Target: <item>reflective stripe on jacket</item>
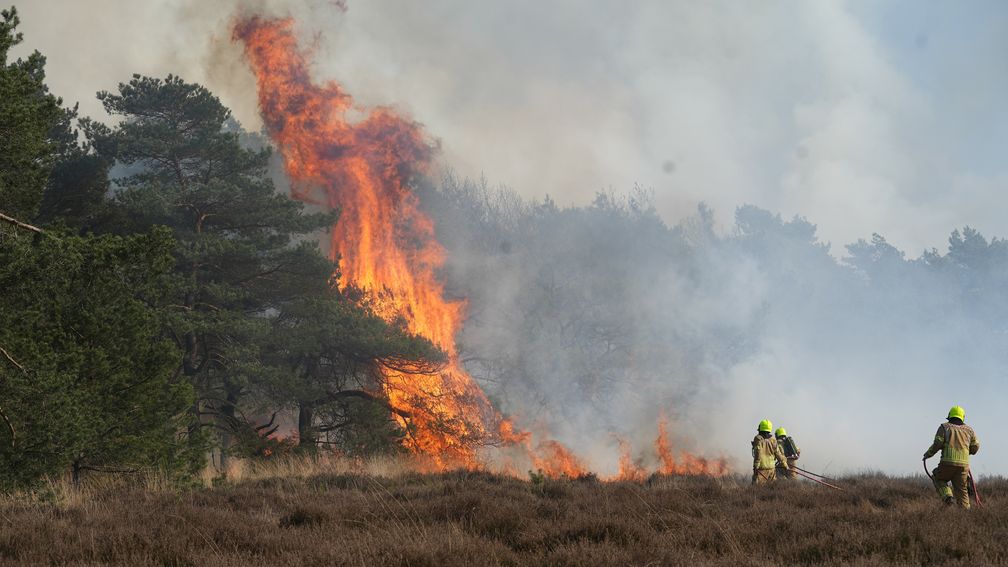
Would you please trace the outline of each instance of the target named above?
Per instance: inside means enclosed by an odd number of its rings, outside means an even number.
[[[969,466],[969,456],[978,452],[979,448],[979,442],[975,432],[970,426],[963,424],[956,424],[947,421],[939,426],[932,444],[925,455],[928,459],[941,450],[941,462],[962,466]]]
[[[774,469],[779,465],[786,470],[788,467],[786,458],[776,440],[773,436],[765,438],[760,435],[756,435],[752,442],[753,464],[753,470],[770,470]]]

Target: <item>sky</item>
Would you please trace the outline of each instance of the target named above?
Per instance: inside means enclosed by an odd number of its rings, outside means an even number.
[[[585,204],[600,190],[628,191],[637,185],[654,190],[660,214],[672,224],[707,202],[725,227],[739,205],[750,204],[810,220],[839,257],[845,244],[878,232],[913,257],[931,246],[942,250],[951,229],[970,224],[988,235],[1008,235],[1003,209],[1008,169],[1001,150],[1008,141],[1008,113],[1001,107],[1008,94],[1008,4],[994,0],[969,3],[825,1],[698,2],[569,0],[500,2],[368,0],[347,3],[347,11],[327,0],[203,2],[196,0],[32,0],[19,6],[27,45],[47,55],[50,88],[94,117],[104,116],[94,96],[137,73],[158,76],[173,73],[214,89],[247,127],[257,128],[253,82],[229,36],[228,21],[240,10],[299,17],[299,27],[317,58],[319,75],[342,82],[362,105],[392,105],[416,118],[443,147],[443,161],[459,174],[509,186],[528,198],[548,195],[560,203]]]
[[[1008,236],[1008,160],[1002,159],[1008,143],[1008,3],[995,0],[959,2],[793,0],[604,2],[600,0],[477,2],[462,0],[348,0],[345,12],[332,0],[31,0],[19,3],[26,49],[37,49],[47,56],[48,84],[54,92],[96,119],[106,118],[94,96],[137,73],[158,76],[173,73],[211,88],[247,128],[258,129],[255,83],[229,33],[235,14],[294,15],[320,78],[340,81],[362,106],[389,105],[415,118],[441,146],[441,163],[462,176],[483,177],[532,199],[548,195],[560,204],[588,204],[599,190],[629,191],[636,185],[653,190],[660,215],[669,225],[693,214],[701,201],[712,207],[722,230],[730,230],[735,208],[746,203],[813,222],[836,258],[844,256],[844,244],[879,233],[912,258],[933,247],[944,250],[951,230],[969,224],[989,236]],[[728,447],[739,429],[760,417],[750,405],[767,375],[802,374],[827,363],[819,349],[770,344],[761,355],[732,371],[738,390],[724,410],[738,419],[718,434],[718,443]],[[857,407],[866,395],[897,401],[901,393],[882,384],[840,390],[820,380],[788,394],[793,417],[815,425],[807,430],[818,439],[840,438],[837,424],[818,417],[815,402],[827,397],[838,407]],[[945,389],[922,388],[911,397],[915,409],[899,408],[925,442],[949,405]],[[920,451],[901,434],[884,440],[894,462],[911,462]],[[995,431],[998,416],[977,412],[978,430]],[[869,377],[870,360],[835,370]],[[860,438],[844,435],[842,446],[860,450]],[[1001,384],[987,384],[982,392],[1002,392]],[[906,349],[889,349],[892,358]]]
[[[1008,4],[994,0],[968,3],[895,1],[621,2],[582,0],[471,2],[464,0],[350,0],[344,13],[332,0],[226,0],[211,3],[194,0],[34,0],[20,5],[27,46],[46,54],[51,89],[96,118],[104,116],[93,94],[137,74],[175,74],[211,87],[247,127],[258,128],[253,80],[229,36],[228,21],[240,11],[293,16],[316,58],[318,75],[340,81],[362,105],[392,105],[422,123],[443,148],[443,163],[464,176],[483,176],[531,198],[549,195],[560,203],[585,204],[600,190],[628,191],[636,184],[653,190],[662,217],[672,224],[693,212],[700,201],[712,206],[721,225],[728,227],[736,206],[750,204],[811,220],[839,258],[844,245],[877,232],[913,257],[931,246],[941,250],[951,229],[970,224],[988,235],[1008,235],[1003,209],[1008,166],[1002,158],[1008,123],[1002,104],[1008,97]]]

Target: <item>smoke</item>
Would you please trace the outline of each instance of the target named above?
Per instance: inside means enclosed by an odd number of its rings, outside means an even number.
[[[996,435],[1003,380],[1008,369],[1008,263],[1008,244],[968,232],[952,234],[948,251],[910,259],[881,239],[853,244],[838,262],[818,239],[815,226],[801,218],[787,220],[754,206],[739,207],[731,230],[717,231],[707,208],[673,228],[658,219],[645,191],[623,198],[601,193],[590,207],[561,208],[549,201],[528,202],[510,191],[448,177],[439,189],[424,192],[426,205],[434,214],[439,238],[449,250],[446,278],[451,291],[468,298],[469,316],[459,342],[467,367],[504,410],[544,429],[586,459],[595,471],[615,473],[620,439],[626,439],[646,464],[654,464],[653,443],[661,413],[671,418],[670,433],[678,448],[708,456],[727,455],[743,471],[757,422],[765,417],[788,429],[803,448],[803,466],[833,474],[871,470],[916,474],[921,456],[950,405],[964,404],[985,445],[974,465],[979,472],[1003,471],[1005,442]]]
[[[51,90],[102,120],[94,94],[136,74],[176,74],[211,87],[247,128],[258,129],[254,80],[229,37],[230,21],[238,10],[298,17],[301,32],[316,54],[319,75],[338,79],[362,104],[402,107],[441,139],[445,160],[465,176],[485,175],[520,192],[505,198],[515,222],[545,194],[560,204],[554,229],[528,223],[502,229],[499,241],[465,225],[450,205],[441,202],[439,230],[453,254],[449,274],[458,295],[470,295],[470,320],[462,340],[474,356],[508,360],[524,373],[501,387],[485,381],[503,407],[547,424],[597,462],[615,462],[611,430],[629,436],[638,448],[653,440],[658,411],[671,412],[677,441],[708,453],[745,456],[754,423],[767,416],[794,432],[810,467],[912,472],[937,423],[952,402],[965,405],[985,444],[977,470],[1004,470],[1006,447],[993,436],[1003,377],[1004,328],[959,304],[934,304],[964,291],[961,284],[911,270],[869,293],[856,273],[837,264],[846,244],[879,232],[910,257],[943,244],[951,228],[970,224],[989,236],[1008,233],[1004,221],[1006,171],[1002,154],[1008,116],[1001,108],[1008,92],[1008,6],[992,0],[968,10],[909,2],[689,2],[513,1],[508,3],[352,1],[345,13],[330,2],[162,0],[158,2],[34,0],[20,7],[27,46],[46,53]],[[782,223],[787,251],[750,250],[758,238],[742,239],[733,212],[743,203],[815,222],[818,241],[833,243],[828,251],[802,239],[808,226]],[[562,213],[566,204],[589,205],[600,188],[652,187],[655,218],[628,220],[615,213]],[[591,338],[590,349],[544,322],[537,328],[528,297],[547,298],[553,289],[553,310]],[[613,335],[611,350],[596,351],[600,340],[572,316],[581,313]],[[699,201],[710,204],[714,216],[694,215]],[[585,356],[549,354],[582,347]],[[494,256],[477,243],[497,245]]]
[[[383,0],[349,3],[346,13],[326,0],[229,0],[210,3],[193,0],[62,2],[58,0],[34,0],[21,6],[27,42],[48,55],[51,87],[95,117],[102,116],[92,94],[138,73],[157,75],[174,72],[214,89],[247,127],[257,129],[253,82],[228,36],[228,22],[238,10],[297,17],[303,36],[314,43],[320,75],[337,78],[361,103],[403,106],[442,140],[446,161],[466,176],[487,175],[531,198],[547,193],[563,203],[587,204],[598,189],[639,185],[654,188],[656,207],[669,223],[679,222],[702,200],[713,206],[720,224],[730,226],[732,209],[741,202],[816,219],[822,239],[838,246],[878,231],[898,246],[914,252],[941,244],[948,227],[972,224],[987,233],[1003,233],[1003,221],[993,203],[1004,204],[1005,167],[1000,156],[1008,114],[999,111],[1008,89],[1008,72],[1002,62],[1008,46],[1008,7],[994,0],[966,12],[953,6],[858,2],[684,2],[646,1],[629,4],[560,0],[546,4],[527,0],[490,4],[451,0],[418,3]]]

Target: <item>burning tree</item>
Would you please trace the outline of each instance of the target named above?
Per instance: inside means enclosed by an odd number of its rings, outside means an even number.
[[[415,452],[432,458],[437,466],[477,466],[476,447],[494,435],[496,415],[484,393],[460,365],[454,339],[463,319],[464,303],[445,299],[443,286],[434,275],[445,259],[443,250],[434,238],[432,221],[421,211],[409,185],[413,177],[426,171],[433,148],[416,123],[403,119],[389,109],[376,109],[356,125],[345,117],[353,101],[336,83],[314,85],[292,31],[293,22],[252,18],[236,24],[234,38],[243,41],[259,81],[259,103],[268,131],[280,150],[295,198],[340,210],[340,220],[332,228],[332,250],[343,254],[341,267],[346,281],[371,292],[375,311],[388,321],[403,319],[406,329],[428,339],[449,356],[443,371],[416,375],[386,366],[382,369],[384,390],[394,414],[409,434],[407,443]]]
[[[422,209],[413,188],[415,180],[428,172],[434,148],[418,124],[387,108],[374,108],[356,123],[347,118],[350,111],[362,111],[336,82],[313,83],[306,59],[297,46],[292,20],[269,20],[253,17],[235,23],[233,38],[242,42],[259,84],[259,107],[269,133],[281,153],[294,198],[342,212],[331,233],[333,260],[339,253],[344,285],[359,286],[369,294],[376,313],[388,321],[402,321],[409,332],[425,337],[447,354],[447,365],[439,372],[406,372],[386,366],[381,368],[383,389],[392,414],[409,433],[405,443],[415,453],[429,457],[437,468],[482,466],[477,454],[480,446],[497,443],[514,447],[524,461],[552,476],[586,474],[589,468],[567,448],[553,439],[533,443],[531,435],[500,416],[476,382],[462,366],[455,339],[465,316],[465,302],[448,299],[438,273],[445,263],[445,250],[435,238],[433,221]]]
[[[274,365],[288,369],[272,388],[278,404],[293,403],[297,414],[297,439],[299,448],[313,450],[320,445],[336,446],[351,454],[387,450],[401,442],[403,433],[396,423],[388,423],[389,413],[407,419],[411,416],[392,406],[382,394],[384,373],[392,371],[410,374],[430,374],[438,371],[445,363],[445,354],[428,341],[410,334],[400,327],[386,322],[361,303],[349,300],[339,292],[332,290],[326,294],[293,302],[284,308],[275,321],[268,342],[268,356]]]
[[[405,373],[431,370],[441,364],[443,355],[436,346],[372,314],[360,295],[334,289],[336,263],[322,255],[316,242],[303,238],[333,224],[336,213],[306,213],[303,205],[277,192],[268,174],[270,150],[249,148],[227,109],[207,89],[172,76],[163,79],[135,76],[115,92],[98,94],[109,113],[125,118],[115,129],[87,122],[88,139],[109,159],[129,166],[134,173],[116,180],[115,202],[124,217],[116,229],[128,232],[166,224],[175,236],[175,266],[159,300],[169,312],[164,331],[180,351],[176,373],[195,385],[198,396],[192,408],[191,438],[198,439],[200,430],[208,426],[218,430],[224,456],[232,449],[252,453],[279,429],[278,412],[293,405],[298,413],[299,439],[306,446],[316,443],[318,431],[335,430],[369,419],[374,412],[354,406],[353,401],[388,407],[377,368]]]

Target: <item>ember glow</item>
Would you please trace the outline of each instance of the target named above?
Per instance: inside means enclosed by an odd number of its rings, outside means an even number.
[[[465,302],[446,299],[436,273],[445,261],[445,251],[436,240],[432,220],[420,210],[417,198],[409,189],[410,179],[427,172],[435,149],[419,125],[384,107],[366,111],[361,119],[351,123],[346,114],[362,112],[337,82],[316,85],[310,77],[307,59],[296,43],[292,20],[267,20],[252,16],[235,24],[233,38],[242,43],[258,82],[259,108],[266,126],[282,157],[296,199],[341,210],[341,216],[331,232],[333,254],[339,253],[344,284],[351,283],[374,294],[376,311],[387,320],[404,320],[409,330],[430,340],[446,352],[450,361],[440,373],[421,375],[385,370],[385,393],[407,435],[410,450],[430,460],[435,469],[481,467],[478,448],[496,443],[521,454],[522,461],[551,476],[580,476],[590,472],[585,463],[559,442],[548,440],[533,444],[531,434],[518,429],[495,411],[481,388],[459,363],[455,339],[465,315]],[[514,462],[504,463],[509,470],[519,470]]]

